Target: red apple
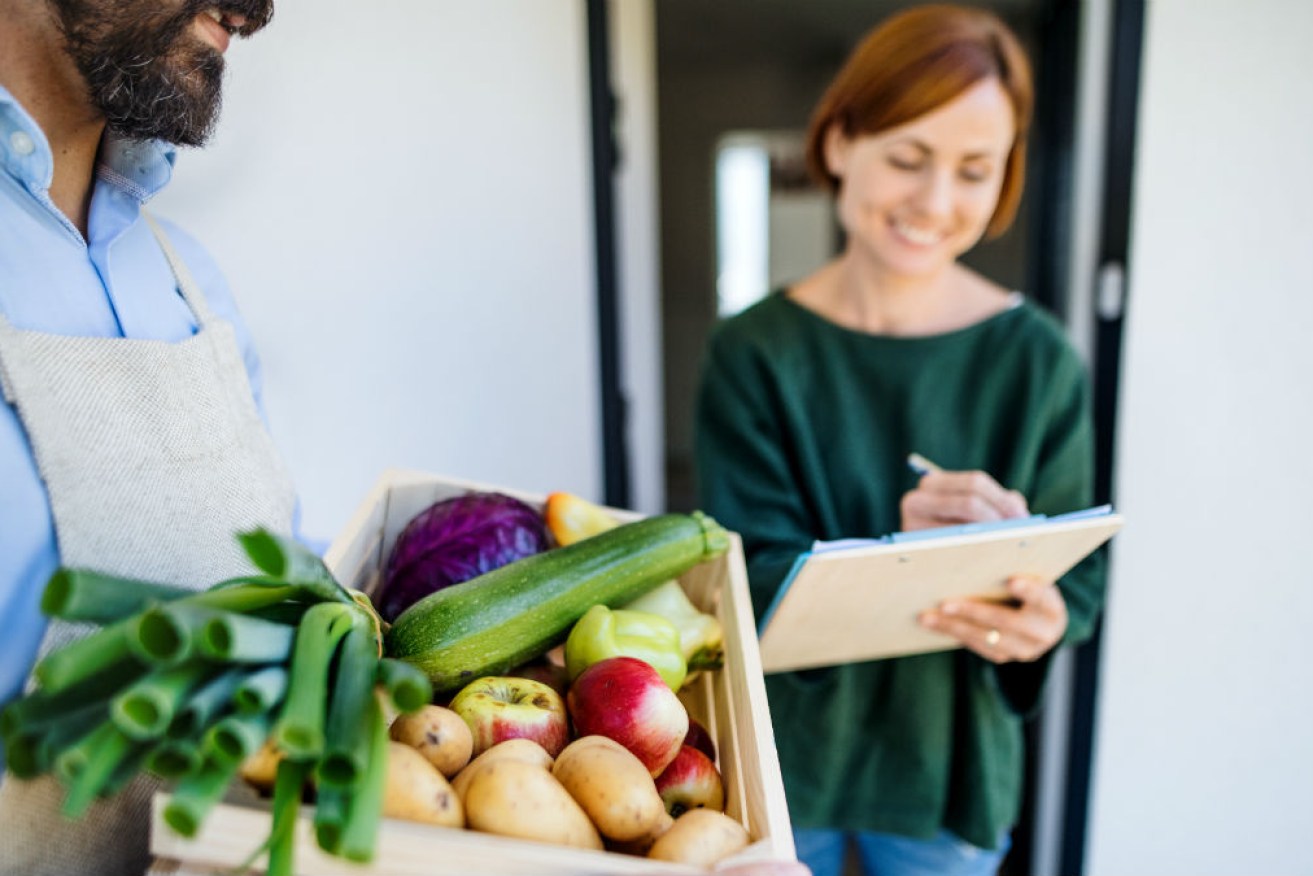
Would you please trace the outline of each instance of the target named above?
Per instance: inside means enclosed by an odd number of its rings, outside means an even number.
[[[716,758],[716,751],[715,744],[706,728],[695,719],[690,717],[689,730],[683,742],[684,745],[691,746],[700,751],[714,762]]]
[[[564,703],[560,695],[549,685],[526,678],[489,676],[476,680],[460,690],[448,707],[462,717],[470,729],[474,741],[473,753],[474,757],[496,744],[510,739],[523,738],[539,743],[553,758],[563,749],[569,740],[569,727]]]
[[[711,759],[698,749],[686,744],[681,747],[676,757],[656,779],[656,786],[669,814],[676,818],[689,809],[703,808],[724,811],[724,795],[722,778]]]
[[[567,699],[577,736],[598,735],[609,737],[634,753],[655,778],[675,758],[688,731],[688,713],[677,696],[650,664],[632,657],[618,656],[599,661],[586,668],[575,680],[568,693]]]

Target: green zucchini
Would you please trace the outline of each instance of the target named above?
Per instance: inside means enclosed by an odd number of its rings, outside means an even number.
[[[700,563],[723,553],[729,545],[728,534],[711,518],[697,511],[693,515],[667,514],[629,523],[572,544],[527,557],[465,582],[438,591],[416,602],[398,617],[386,636],[386,653],[423,669],[438,692],[454,690],[480,677],[499,674],[543,654],[563,639],[570,626],[595,604],[617,607]]]

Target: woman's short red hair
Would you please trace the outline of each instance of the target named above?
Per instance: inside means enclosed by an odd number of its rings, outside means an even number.
[[[835,124],[846,137],[873,134],[905,124],[951,101],[982,79],[996,78],[1012,103],[1017,133],[1008,156],[998,202],[985,232],[991,238],[1002,234],[1013,222],[1024,184],[1026,136],[1034,103],[1031,67],[1015,33],[995,15],[983,10],[951,5],[925,5],[895,15],[866,35],[831,83],[814,112],[808,132],[806,155],[811,174],[836,193],[840,182],[828,169],[823,151],[826,132]]]

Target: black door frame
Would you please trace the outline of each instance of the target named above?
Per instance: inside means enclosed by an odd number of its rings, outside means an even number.
[[[1103,196],[1098,264],[1099,278],[1096,306],[1093,385],[1096,444],[1096,502],[1107,503],[1114,501],[1115,445],[1126,290],[1124,280],[1130,255],[1133,186],[1145,10],[1144,0],[1114,0],[1103,178]],[[1085,871],[1092,763],[1103,622],[1099,622],[1090,640],[1075,652],[1073,712],[1070,716],[1068,762],[1059,873],[1083,876]],[[1105,289],[1104,278],[1112,278],[1116,288]]]
[[[601,437],[604,502],[613,507],[628,508],[630,504],[630,462],[627,431],[627,404],[621,379],[620,293],[617,262],[615,205],[615,177],[618,170],[619,154],[615,136],[616,99],[611,80],[608,0],[586,0],[587,38],[596,288],[597,332],[599,354]]]

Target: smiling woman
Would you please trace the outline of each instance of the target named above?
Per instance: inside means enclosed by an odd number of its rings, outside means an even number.
[[[897,15],[868,35],[830,85],[810,120],[807,154],[812,174],[830,190],[847,241],[837,258],[722,324],[712,337],[697,405],[697,459],[701,506],[743,537],[755,607],[771,606],[785,574],[812,542],[1079,509],[1091,501],[1093,441],[1084,368],[1055,321],[1016,293],[965,267],[958,259],[985,237],[1008,230],[1022,189],[1032,94],[1029,66],[1012,32],[989,12],[954,6],[921,6]],[[820,876],[840,874],[847,847],[854,844],[866,870],[888,876],[994,873],[1019,810],[1023,717],[1036,707],[1054,646],[1088,636],[1103,595],[1101,557],[1097,556],[1058,582],[1018,577],[1011,582],[1014,606],[963,600],[926,613],[919,622],[958,639],[959,649],[769,676],[767,686],[799,856]],[[919,450],[948,468],[918,476],[903,461]]]

